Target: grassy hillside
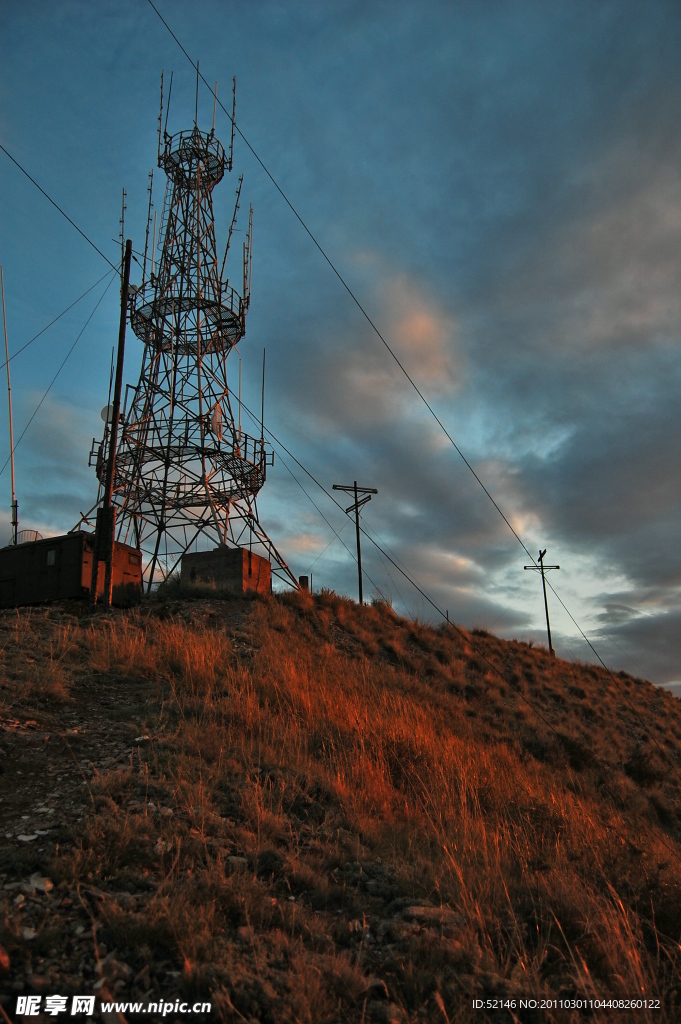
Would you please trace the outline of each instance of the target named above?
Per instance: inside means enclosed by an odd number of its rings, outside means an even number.
[[[331,593],[227,601],[168,593],[135,610],[91,617],[73,604],[1,614],[0,746],[0,989],[11,1017],[18,992],[95,992],[123,999],[204,997],[213,1001],[212,1019],[233,1022],[345,1022],[582,1021],[590,1014],[570,1008],[570,1000],[659,999],[660,1009],[635,1008],[625,1019],[671,1022],[681,1020],[681,701],[644,681],[550,658],[546,652],[476,631],[465,636],[400,619],[384,604],[361,608]],[[563,1000],[563,1007],[521,1010],[519,999]],[[620,1011],[604,1009],[594,1019],[622,1019]]]

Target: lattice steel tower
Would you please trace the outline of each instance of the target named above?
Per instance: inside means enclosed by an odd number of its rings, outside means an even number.
[[[117,539],[143,548],[147,588],[169,575],[192,545],[205,549],[221,545],[246,547],[270,559],[274,575],[296,587],[297,581],[259,523],[256,500],[274,456],[262,437],[247,436],[235,420],[228,385],[226,358],[244,335],[250,295],[252,208],[243,253],[243,288],[240,296],[225,276],[226,260],[239,204],[241,179],[222,264],[217,255],[212,191],[232,165],[233,133],[228,155],[213,131],[203,132],[197,127],[173,135],[161,130],[162,112],[159,118],[159,163],[168,178],[156,249],[162,250],[155,274],[152,256],[148,281],[146,252],[142,285],[130,299],[130,325],[144,346],[140,377],[122,417],[122,428],[117,450],[113,497]],[[95,455],[100,482],[106,470],[107,432]]]

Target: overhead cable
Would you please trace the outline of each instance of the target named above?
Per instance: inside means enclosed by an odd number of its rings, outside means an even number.
[[[14,446],[13,452],[15,451],[34,419],[77,344],[109,289],[114,279],[112,276],[107,285],[67,353],[31,416]],[[0,477],[12,458],[10,453],[0,471]],[[118,274],[118,268],[114,268],[114,272]]]
[[[389,344],[342,275],[238,125],[234,117],[218,97],[217,102],[254,158],[282,198],[352,300],[420,398],[440,428],[495,508],[532,563],[537,566],[537,561],[460,448],[430,403]],[[160,13],[152,0],[148,2],[195,71],[198,77],[214,96],[214,91],[174,32]],[[551,584],[550,588],[577,628],[600,663],[613,680],[618,684],[615,674],[608,668]],[[420,586],[385,553],[391,562],[412,584],[432,607],[445,619],[445,614]],[[288,450],[284,449],[289,455],[327,494],[340,509],[340,505]],[[379,549],[378,544],[360,527],[365,536]]]
[[[12,155],[1,143],[0,148],[15,165],[31,182],[42,194],[75,229],[88,243],[109,265],[114,270],[119,270],[87,235],[57,203],[51,197],[16,159]]]
[[[27,342],[14,352],[13,352],[9,359],[9,363],[24,351],[86,296],[112,272],[108,271],[85,291]],[[0,370],[6,366],[6,360],[0,364]]]

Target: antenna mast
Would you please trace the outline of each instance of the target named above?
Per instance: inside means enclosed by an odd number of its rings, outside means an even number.
[[[113,424],[109,436],[109,455],[115,447],[115,468],[105,461],[106,444],[99,445],[103,457],[97,459],[97,474],[106,491],[97,514],[103,528],[115,525],[118,541],[133,539],[144,557],[144,582],[146,591],[180,569],[181,559],[193,549],[242,548],[267,559],[279,581],[297,589],[297,581],[259,522],[256,500],[275,454],[264,442],[264,409],[261,405],[261,437],[246,435],[231,403],[227,383],[227,357],[243,336],[250,293],[252,237],[252,211],[244,249],[244,296],[221,279],[216,243],[213,192],[227,170],[227,154],[212,130],[202,131],[196,122],[187,130],[163,135],[160,164],[168,179],[163,209],[152,235],[151,273],[142,288],[132,290],[127,309],[132,329],[145,347],[139,378],[117,439]],[[161,120],[168,120],[170,89]]]
[[[141,286],[143,289],[146,282],[146,273],[148,252],[149,234],[151,218],[151,211],[153,204],[152,198],[153,186],[153,169],[149,175],[149,184],[148,188],[149,196],[148,212],[145,237],[145,243],[143,267],[142,284]]]
[[[240,197],[243,181],[243,173],[239,179],[238,185],[236,193],[235,205],[232,219],[228,233],[228,236],[223,259],[220,277],[223,278],[227,255],[229,250],[232,234],[236,223]]]
[[[265,384],[265,361],[266,351],[263,347],[263,357],[262,380],[261,405],[261,444],[264,444],[264,406]]]
[[[167,105],[166,106],[166,112],[164,128],[164,139],[167,135],[167,128],[169,112],[171,98],[173,78],[173,72],[171,71]],[[159,150],[159,166],[161,166],[161,154]]]
[[[252,253],[252,239],[253,209],[251,204],[249,215],[249,227],[243,247],[243,314],[242,312],[243,325],[242,334],[245,334],[245,314],[250,305],[251,275]]]
[[[7,376],[9,416],[10,456],[11,461],[12,519],[12,544],[16,546],[17,542],[18,514],[18,505],[15,490],[15,465],[14,458],[13,425],[9,358],[4,289],[4,277],[2,265],[0,267],[0,285],[2,293],[3,318]]]
[[[123,267],[125,259],[125,212],[127,208],[126,203],[127,193],[124,188],[122,191],[122,203],[120,223],[121,258],[121,279],[123,279],[124,270]]]
[[[236,78],[234,75],[233,80],[233,106],[231,118],[231,137],[230,141],[229,154],[227,158],[226,165],[228,171],[231,172],[233,164],[233,153],[235,129],[236,82]]]
[[[198,103],[199,81],[199,61],[197,58],[196,67],[196,80],[195,103],[195,120],[194,122],[195,126],[198,126]]]
[[[161,73],[160,92],[160,108],[158,122],[158,161],[160,165],[161,153],[162,120],[163,112],[163,100],[164,78],[164,72],[163,69]]]

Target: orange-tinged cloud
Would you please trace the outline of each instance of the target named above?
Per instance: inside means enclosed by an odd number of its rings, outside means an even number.
[[[382,301],[386,314],[389,332],[389,341],[405,367],[418,383],[428,385],[430,392],[442,393],[455,385],[458,367],[455,350],[457,326],[453,318],[421,293],[417,286],[403,274],[387,282],[383,289]]]

